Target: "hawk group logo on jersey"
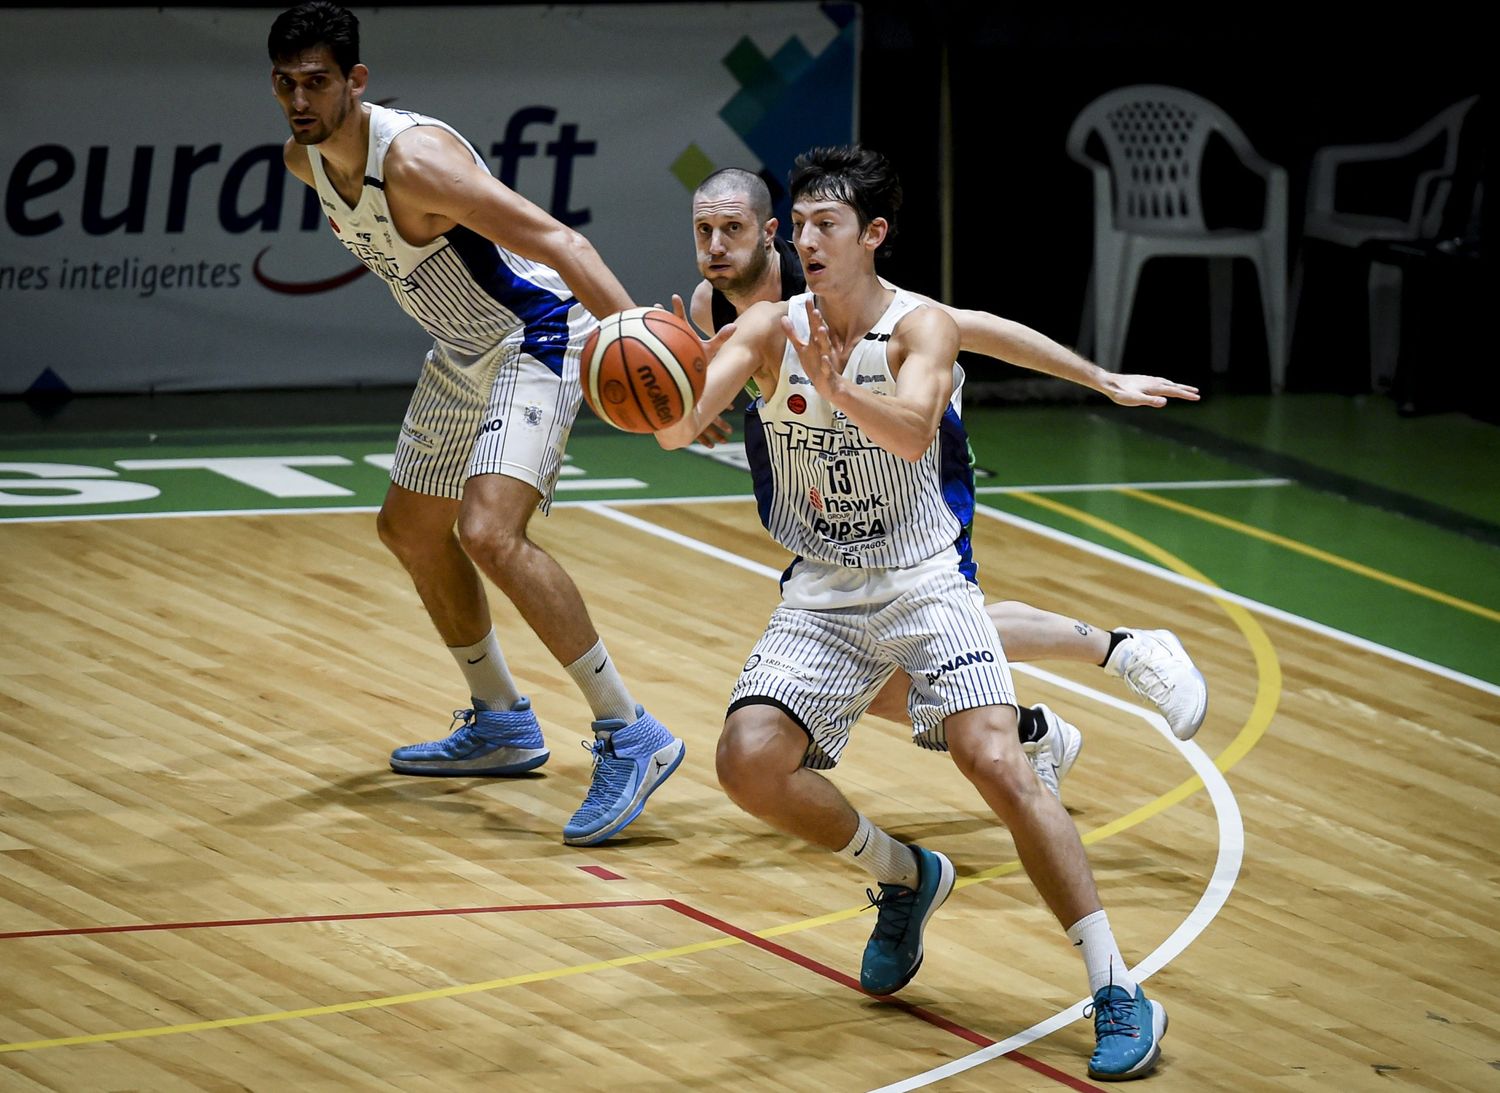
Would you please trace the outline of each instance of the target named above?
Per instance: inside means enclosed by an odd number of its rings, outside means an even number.
[[[810,487],[808,491],[808,496],[809,502],[815,510],[822,512],[824,509],[824,502],[821,494],[817,487]]]
[[[874,544],[885,538],[889,532],[884,519],[880,517],[851,520],[830,520],[820,515],[812,520],[812,530],[823,537],[825,541],[842,548],[849,548],[859,544]]]

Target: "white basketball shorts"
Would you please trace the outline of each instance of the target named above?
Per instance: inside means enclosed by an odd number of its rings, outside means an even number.
[[[583,343],[597,322],[580,304],[569,311],[569,342],[561,357],[561,373],[522,348],[525,330],[516,330],[488,353],[469,359],[436,344],[428,354],[404,419],[391,472],[392,482],[418,493],[460,499],[468,478],[494,472],[529,483],[541,494],[540,509],[549,509],[567,440],[581,402],[579,367]]]
[[[850,607],[812,609],[778,606],[731,692],[729,710],[757,703],[776,705],[802,727],[810,739],[804,766],[824,770],[837,764],[852,728],[896,666],[913,678],[908,698],[914,742],[924,748],[946,752],[945,718],[965,710],[994,705],[1017,705],[1009,667],[978,588],[954,568],[939,571],[890,600]]]

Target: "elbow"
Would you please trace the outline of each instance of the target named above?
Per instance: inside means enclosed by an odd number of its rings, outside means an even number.
[[[585,236],[573,229],[564,227],[560,240],[560,249],[567,257],[567,266],[572,267],[584,263],[595,257],[597,253],[593,245]]]

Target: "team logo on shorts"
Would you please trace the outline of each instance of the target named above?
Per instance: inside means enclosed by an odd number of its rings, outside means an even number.
[[[542,409],[539,405],[533,404],[525,407],[523,411],[523,418],[527,426],[534,428],[538,427],[542,424],[543,413]]]
[[[807,408],[807,402],[804,396],[800,394],[792,394],[787,400],[786,406],[793,414],[801,414],[805,412]]]
[[[751,671],[760,664],[761,659],[758,654],[752,654],[748,659],[742,671],[747,672]]]
[[[403,439],[413,448],[421,452],[430,454],[437,449],[438,445],[437,439],[404,423],[401,430]]]

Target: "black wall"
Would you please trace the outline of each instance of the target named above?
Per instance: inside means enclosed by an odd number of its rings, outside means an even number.
[[[1217,103],[1234,118],[1261,155],[1289,171],[1291,254],[1297,255],[1310,160],[1322,145],[1398,140],[1459,98],[1482,92],[1496,63],[1493,34],[1480,31],[1478,9],[1445,4],[1403,5],[1379,16],[1373,7],[1331,13],[1312,6],[1251,11],[1243,7],[1177,9],[1133,3],[1085,13],[1071,6],[951,2],[923,5],[867,4],[862,103],[863,139],[896,157],[908,186],[908,228],[889,269],[895,280],[935,292],[943,257],[936,233],[937,74],[946,49],[952,90],[954,138],[953,303],[1001,312],[1071,344],[1076,338],[1091,251],[1092,195],[1089,173],[1066,156],[1064,139],[1077,113],[1098,94],[1128,83],[1163,83],[1191,90]],[[1201,262],[1154,262],[1144,275],[1124,367],[1207,382],[1207,286]],[[1338,333],[1344,359],[1333,363],[1300,337],[1289,378],[1293,388],[1353,390],[1368,382],[1362,268],[1325,266],[1310,270],[1301,327]],[[1253,275],[1237,270],[1232,382],[1249,390],[1266,383],[1265,352]],[[1215,215],[1222,223],[1255,222],[1262,198],[1258,182],[1235,172],[1226,154],[1211,180],[1222,183]],[[1472,313],[1417,312],[1409,341],[1420,354],[1423,328],[1473,324]],[[1382,194],[1378,177],[1363,204],[1405,215],[1398,179]],[[1471,133],[1492,150],[1492,129],[1477,118]],[[1477,379],[1487,383],[1494,367],[1470,362]]]

